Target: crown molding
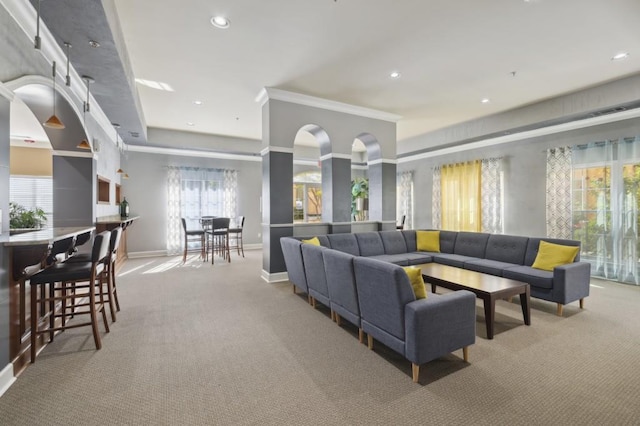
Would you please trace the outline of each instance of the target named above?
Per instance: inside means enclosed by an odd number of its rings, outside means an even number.
[[[268,146],[260,151],[260,156],[264,156],[271,152],[286,153],[291,154],[295,153],[293,148],[286,147],[272,146]]]
[[[392,122],[398,122],[402,117],[398,115],[385,112],[335,101],[269,87],[264,87],[259,93],[255,100],[262,106],[269,100],[277,100],[338,112],[369,118]]]
[[[399,164],[440,156],[448,154],[482,148],[512,142],[560,133],[595,126],[631,119],[640,118],[640,108],[622,111],[618,113],[599,116],[541,128],[488,139],[480,141],[447,148],[439,149],[418,154],[403,156],[398,161]]]
[[[376,160],[372,160],[367,163],[368,165],[383,164],[381,163],[388,164],[394,164],[394,165],[398,163],[398,161],[394,159],[374,159]]]
[[[91,152],[69,151],[57,150],[53,150],[52,153],[53,156],[69,157],[86,158],[98,158],[96,157],[98,156]]]
[[[157,147],[136,145],[126,145],[129,152],[136,152],[182,156],[220,159],[244,161],[261,162],[262,158],[254,154],[246,154],[228,153],[212,151],[205,151],[185,149]]]

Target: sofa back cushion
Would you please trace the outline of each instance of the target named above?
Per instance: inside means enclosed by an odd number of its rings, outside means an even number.
[[[354,234],[348,233],[342,233],[340,234],[331,234],[327,235],[328,240],[331,248],[334,249],[357,256],[361,255],[357,240]]]
[[[400,232],[404,238],[408,253],[417,252],[416,231],[414,230],[402,230]]]
[[[555,244],[570,246],[576,246],[580,247],[581,243],[579,241],[564,239],[540,238],[529,238],[527,249],[525,256],[524,265],[527,266],[531,266],[534,262],[537,256],[539,248],[539,244],[541,240],[543,240]],[[580,259],[580,251],[575,257],[574,262],[578,262]]]
[[[440,253],[444,253],[453,254],[454,252],[456,242],[458,234],[458,232],[441,230],[440,233]]]
[[[407,246],[405,242],[405,238],[403,237],[402,233],[395,230],[389,231],[382,231],[379,233],[383,243],[384,249],[384,254],[400,254],[407,253]]]
[[[325,235],[320,235],[316,236],[306,236],[298,237],[300,236],[292,237],[302,242],[304,240],[310,240],[314,238],[317,238],[321,246],[325,247],[330,248],[330,244],[327,236]]]
[[[372,256],[385,254],[384,247],[382,240],[380,236],[379,232],[363,232],[354,234],[356,236],[361,256]]]
[[[403,268],[393,264],[363,257],[354,257],[354,266],[357,291],[362,320],[378,328],[400,340],[405,341],[404,309],[406,304],[416,300],[408,277]]]
[[[486,248],[485,257],[486,259],[515,264],[520,265],[524,265],[524,259],[527,248],[528,238],[520,236],[514,236],[495,234],[491,234],[488,239]]]
[[[304,292],[308,291],[307,282],[303,262],[301,247],[302,243],[297,239],[290,237],[284,237],[279,240],[281,245],[289,280],[290,281]]]
[[[455,242],[454,254],[465,256],[474,257],[483,259],[485,256],[486,247],[489,236],[487,233],[467,232],[458,232]]]
[[[329,299],[329,294],[324,266],[323,251],[329,250],[327,248],[310,244],[302,244],[301,247],[303,260],[308,288],[314,290]]]
[[[324,266],[331,304],[336,303],[359,318],[360,316],[360,311],[358,303],[353,262],[355,256],[335,250],[325,250],[322,252],[324,260]]]

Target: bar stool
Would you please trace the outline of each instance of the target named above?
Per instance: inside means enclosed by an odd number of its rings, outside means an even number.
[[[35,363],[37,338],[38,334],[49,333],[49,342],[53,341],[55,331],[91,325],[96,349],[101,349],[101,342],[96,315],[101,312],[106,332],[109,332],[104,304],[103,291],[97,291],[100,300],[96,302],[96,286],[102,289],[105,276],[105,260],[109,254],[110,232],[106,231],[95,236],[93,244],[91,262],[67,262],[57,263],[30,277],[31,301],[31,362]],[[90,321],[77,324],[68,324],[66,318],[75,315],[86,315],[90,315]],[[77,300],[75,292],[76,288],[88,288],[88,302]],[[43,330],[39,329],[40,318],[49,319],[49,327]],[[55,305],[58,300],[63,301],[63,307],[59,314],[55,313]],[[49,312],[41,312],[41,316],[38,315],[38,303],[43,308],[48,302]],[[61,317],[61,326],[55,327],[55,321],[57,317]],[[48,283],[49,295],[45,295],[44,288]],[[88,307],[86,311],[77,311],[77,308]],[[61,287],[56,288],[55,283],[61,282]],[[38,286],[41,290],[41,296],[38,297]],[[85,281],[87,285],[76,285]],[[74,290],[70,295],[69,290]],[[71,313],[66,312],[70,309]]]
[[[216,217],[211,220],[211,229],[206,231],[207,235],[207,242],[208,240],[208,236],[211,236],[212,246],[211,244],[212,256],[212,264],[214,264],[214,256],[216,252],[221,253],[223,258],[229,262],[230,262],[229,243],[228,233],[229,229],[230,218]]]
[[[239,227],[229,228],[228,232],[230,240],[234,240],[235,244],[229,246],[230,249],[236,248],[239,256],[242,250],[242,257],[244,257],[243,242],[243,237],[242,239],[243,232],[243,228],[245,217],[239,215],[238,220]]]
[[[115,303],[116,310],[120,312],[120,307],[117,292],[115,277],[115,267],[117,258],[117,254],[123,230],[121,226],[111,231],[109,254],[107,262],[108,286],[108,293],[110,309],[112,317],[112,321],[116,321],[113,305]]]

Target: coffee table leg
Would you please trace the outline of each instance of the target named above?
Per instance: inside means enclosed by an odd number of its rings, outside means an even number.
[[[530,288],[527,284],[526,289],[527,290],[523,293],[519,295],[522,309],[523,313],[524,321],[526,325],[530,325],[531,324],[530,317],[530,303],[529,305],[530,297]]]
[[[495,299],[490,296],[483,299],[484,303],[485,319],[487,331],[487,339],[493,339],[494,335],[494,328],[495,306]]]

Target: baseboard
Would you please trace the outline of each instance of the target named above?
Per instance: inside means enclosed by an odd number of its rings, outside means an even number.
[[[261,275],[262,279],[269,283],[288,281],[288,272],[270,273],[266,272],[268,271],[262,270]]]
[[[2,396],[16,380],[13,373],[13,364],[7,364],[0,372],[0,396]]]
[[[167,256],[167,251],[165,250],[158,250],[156,251],[151,251],[133,252],[129,252],[128,254],[128,258],[133,259],[138,258],[159,257],[163,257]]]
[[[244,244],[244,250],[261,250],[262,248],[262,243],[256,243],[252,244]],[[231,249],[232,251],[235,249]]]

